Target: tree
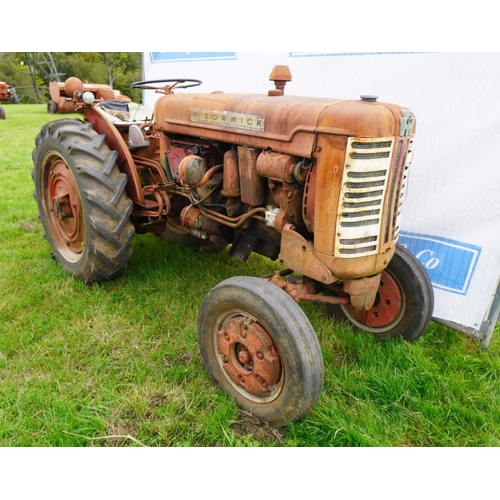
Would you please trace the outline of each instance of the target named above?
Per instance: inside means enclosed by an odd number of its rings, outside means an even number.
[[[124,74],[135,71],[137,68],[137,63],[132,56],[132,53],[124,52],[104,52],[100,54],[105,65],[108,79],[108,84],[112,87],[114,87],[118,71]]]
[[[131,83],[142,79],[142,52],[104,52],[99,54],[100,57],[106,70],[107,82],[110,86],[121,92],[121,93],[130,97],[137,102],[141,102],[142,96],[140,89],[131,89]]]

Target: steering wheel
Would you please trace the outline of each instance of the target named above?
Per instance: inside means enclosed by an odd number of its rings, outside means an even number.
[[[193,79],[164,79],[154,80],[140,81],[132,83],[132,88],[148,89],[152,89],[162,93],[169,94],[175,89],[183,89],[196,86],[199,86],[202,82],[201,80]],[[167,83],[171,83],[174,82],[172,86]],[[166,85],[155,85],[161,83]]]

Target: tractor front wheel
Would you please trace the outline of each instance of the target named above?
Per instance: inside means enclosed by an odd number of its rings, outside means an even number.
[[[434,304],[434,297],[432,285],[429,276],[416,257],[403,247],[398,245],[395,253],[386,269],[382,272],[380,284],[375,303],[372,308],[366,311],[356,311],[351,305],[328,305],[327,309],[330,315],[337,319],[349,321],[356,329],[369,332],[379,339],[402,338],[407,341],[414,341],[424,333],[428,326],[432,316]]]
[[[323,380],[323,360],[318,340],[308,319],[298,304],[287,294],[275,285],[260,278],[246,277],[233,277],[222,282],[211,290],[205,298],[201,306],[198,319],[198,341],[203,361],[212,380],[235,400],[240,407],[276,427],[284,426],[289,422],[299,420],[309,413],[320,393]]]
[[[38,205],[39,215],[54,258],[67,273],[88,283],[113,279],[124,271],[131,252],[131,241],[135,230],[129,219],[133,204],[124,191],[128,177],[120,172],[116,163],[117,153],[109,149],[105,142],[105,136],[97,133],[91,124],[86,124],[74,119],[64,119],[47,123],[36,138],[36,146],[32,154],[34,166],[32,176],[35,186],[34,196]]]

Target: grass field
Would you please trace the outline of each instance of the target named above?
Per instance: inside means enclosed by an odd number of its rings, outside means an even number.
[[[483,447],[500,445],[500,342],[498,325],[488,350],[481,350],[479,342],[433,322],[422,338],[411,344],[395,341],[382,343],[331,321],[321,306],[303,305],[320,339],[325,365],[325,381],[319,400],[306,419],[276,430],[239,411],[230,399],[211,383],[202,365],[196,339],[197,310],[205,294],[220,281],[234,275],[260,276],[274,270],[273,264],[255,255],[245,264],[230,258],[227,254],[204,254],[171,244],[154,235],[134,236],[132,257],[124,275],[113,282],[88,286],[67,276],[52,259],[39,222],[33,192],[31,155],[37,133],[44,122],[62,117],[47,114],[44,105],[5,105],[6,119],[0,121],[0,446],[7,447],[136,447],[242,447]]]

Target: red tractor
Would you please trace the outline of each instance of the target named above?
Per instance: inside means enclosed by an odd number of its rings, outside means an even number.
[[[262,277],[233,277],[218,284],[205,296],[199,311],[197,340],[209,376],[244,409],[277,427],[306,416],[320,395],[323,378],[323,359],[315,331],[298,302],[308,301],[325,306],[334,318],[349,319],[355,327],[382,339],[400,337],[413,342],[427,329],[433,310],[433,289],[427,273],[413,255],[397,244],[401,211],[412,154],[415,119],[410,109],[378,101],[375,96],[362,96],[358,101],[285,95],[284,86],[292,78],[287,66],[276,66],[270,76],[275,85],[267,94],[175,93],[179,90],[200,85],[200,80],[176,79],[134,82],[133,87],[163,93],[151,110],[132,102],[98,102],[75,79],[68,90],[84,120],[62,119],[45,124],[37,138],[33,153],[35,194],[46,237],[57,262],[71,275],[88,283],[116,278],[124,272],[131,253],[131,241],[135,233],[154,232],[168,240],[198,248],[202,253],[226,250],[234,258],[245,261],[253,251],[277,262],[275,274]]]
[[[0,81],[0,102],[8,102],[14,104],[19,104],[19,99],[15,88],[5,82]]]
[[[73,81],[77,80],[80,91],[93,93],[96,102],[105,100],[118,101],[131,101],[130,97],[122,95],[120,91],[114,89],[110,86],[105,84],[83,83],[78,79],[72,77],[63,82],[58,82],[54,81],[49,83],[49,90],[50,98],[47,104],[47,112],[50,114],[62,114],[75,112],[78,106],[78,102],[73,99],[72,93],[74,89]]]

